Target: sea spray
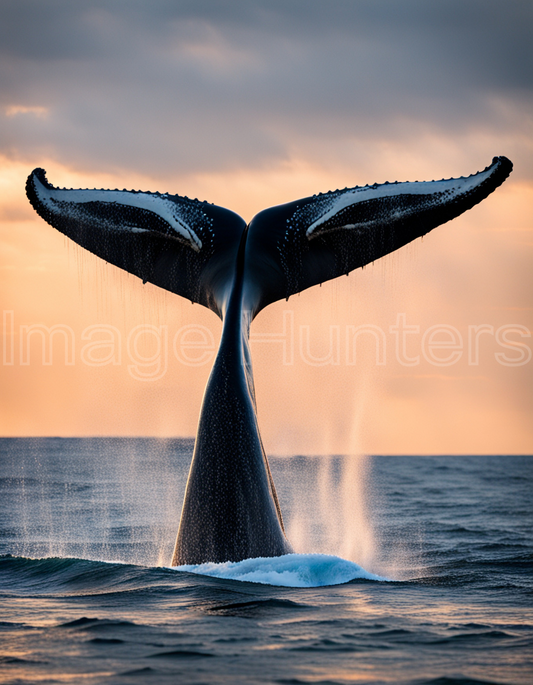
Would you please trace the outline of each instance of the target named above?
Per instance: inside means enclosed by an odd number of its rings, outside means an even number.
[[[368,505],[368,493],[370,486],[370,458],[360,455],[349,456],[327,456],[306,458],[305,477],[302,481],[293,502],[290,516],[287,522],[288,536],[297,551],[301,553],[317,552],[336,555],[361,565],[366,569],[374,570],[376,546],[371,514]]]

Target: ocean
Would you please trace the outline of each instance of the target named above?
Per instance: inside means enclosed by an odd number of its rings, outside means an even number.
[[[0,683],[166,684],[259,683],[334,685],[385,683],[426,685],[533,684],[533,456],[478,456],[384,457],[314,456],[270,457],[270,462],[294,555],[199,567],[169,568],[193,444],[190,439],[50,438],[0,438]]]

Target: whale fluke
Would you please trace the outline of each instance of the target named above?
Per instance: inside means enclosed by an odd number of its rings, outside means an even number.
[[[495,157],[490,165],[482,171],[470,176],[429,182],[402,182],[378,184],[335,191],[302,199],[265,210],[256,215],[250,223],[246,258],[248,287],[253,293],[247,305],[256,314],[269,304],[350,272],[394,251],[476,205],[502,184],[512,171],[512,163],[505,157]]]
[[[505,181],[512,169],[512,163],[504,156],[496,157],[486,169],[470,176],[437,181],[388,183],[337,190],[266,209],[255,216],[249,226],[246,250],[244,284],[246,305],[254,315],[269,304],[368,264],[421,236],[479,203]],[[221,308],[233,281],[238,245],[247,223],[236,213],[212,204],[176,195],[124,190],[59,189],[48,183],[44,169],[35,169],[28,178],[26,188],[28,198],[39,215],[57,229],[94,254],[142,279],[209,308],[222,317]]]
[[[211,309],[220,316],[218,291],[232,281],[239,242],[246,225],[243,219],[229,210],[207,203],[176,195],[124,190],[70,189],[55,188],[47,181],[45,171],[38,167],[27,179],[26,190],[29,201],[40,216],[58,230],[92,253],[142,279]]]
[[[285,535],[279,503],[258,428],[249,342],[250,321],[267,305],[368,264],[406,244],[473,207],[503,183],[513,168],[506,157],[496,157],[486,169],[467,177],[427,182],[385,183],[328,192],[264,210],[255,216],[248,226],[239,215],[215,205],[175,195],[136,191],[57,189],[47,182],[44,170],[36,168],[27,180],[26,190],[30,202],[41,217],[84,248],[146,281],[208,307],[224,320],[219,350],[206,388],[172,565],[243,560],[250,557],[277,556],[293,551]]]

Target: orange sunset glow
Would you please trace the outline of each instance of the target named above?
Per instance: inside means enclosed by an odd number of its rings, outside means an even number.
[[[365,268],[266,308],[252,325],[252,348],[261,428],[267,453],[466,454],[520,454],[533,452],[533,212],[533,190],[531,94],[514,68],[516,83],[508,82],[504,47],[481,67],[468,61],[460,43],[447,68],[440,58],[446,42],[445,27],[435,26],[433,40],[422,32],[408,47],[392,44],[388,25],[354,37],[341,22],[322,35],[263,24],[251,27],[236,19],[213,24],[198,15],[165,26],[119,21],[115,15],[94,8],[75,15],[71,37],[41,46],[30,33],[4,40],[1,57],[3,84],[0,96],[0,283],[2,319],[1,436],[194,436],[204,389],[222,327],[212,313],[107,265],[79,248],[37,216],[25,197],[25,180],[34,167],[43,167],[54,186],[160,190],[203,199],[236,211],[248,221],[263,208],[327,190],[384,181],[427,180],[469,175],[487,166],[494,155],[507,155],[516,165],[508,181],[481,204],[421,239]],[[392,63],[398,49],[404,69]]]

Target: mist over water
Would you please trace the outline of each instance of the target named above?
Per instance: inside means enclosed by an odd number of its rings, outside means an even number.
[[[369,464],[368,457],[353,455],[346,457],[340,456],[308,457],[305,462],[309,476],[307,481],[301,480],[296,486],[287,521],[287,534],[296,551],[304,553],[313,551],[336,555],[355,562],[370,570],[376,562],[376,547],[375,532],[369,513],[367,499],[370,495]]]
[[[21,556],[71,557],[132,563],[148,566],[168,566],[172,555],[193,447],[193,440],[118,439],[113,438],[86,440],[56,438],[25,440],[23,460],[13,472],[11,482],[19,487],[17,502],[21,526],[20,534],[14,542],[14,551]],[[297,554],[332,554],[354,563],[379,576],[384,569],[379,562],[373,519],[370,458],[356,455],[355,456],[270,457],[270,461],[282,508],[287,535]]]
[[[102,561],[129,563],[151,567],[168,567],[172,556],[194,443],[193,439],[152,439],[118,438],[77,439],[48,438],[44,439],[23,439],[3,443],[12,454],[4,456],[4,467],[10,472],[7,480],[16,503],[17,519],[16,533],[10,541],[9,552],[24,557],[72,557]],[[431,575],[432,571],[424,559],[425,521],[412,515],[412,504],[406,496],[402,501],[403,508],[390,515],[391,502],[400,494],[392,487],[395,477],[403,478],[401,458],[381,458],[353,455],[270,457],[270,463],[280,502],[287,535],[297,555],[329,555],[354,563],[354,578],[362,571],[395,581]]]

